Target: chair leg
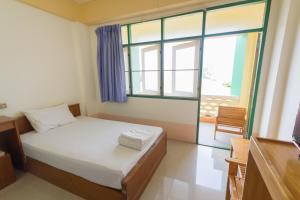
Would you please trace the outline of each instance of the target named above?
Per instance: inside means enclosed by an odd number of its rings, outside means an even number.
[[[230,198],[230,192],[229,179],[227,181],[226,189],[226,193],[225,200],[230,200],[231,196]]]
[[[226,189],[226,193],[225,200],[230,200],[231,198],[230,192],[229,179],[227,181]]]
[[[216,140],[216,134],[217,128],[217,124],[215,125],[214,136],[214,140]]]
[[[229,163],[228,172],[227,185],[226,189],[226,193],[225,200],[231,200],[230,187],[229,177],[232,176],[236,176],[238,171],[238,165],[233,163]]]
[[[244,140],[246,137],[245,131],[242,127],[241,132],[242,135]]]

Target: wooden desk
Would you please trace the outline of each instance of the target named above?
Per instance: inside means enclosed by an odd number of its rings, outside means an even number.
[[[9,153],[11,155],[14,166],[20,169],[24,170],[24,155],[18,132],[17,132],[14,118],[12,118],[4,116],[0,116],[0,141],[1,139],[0,145],[1,143],[0,148],[5,151]]]
[[[243,195],[243,200],[300,200],[300,161],[298,158],[299,150],[290,142],[259,138],[251,138],[250,151],[249,158],[248,156],[247,170]]]

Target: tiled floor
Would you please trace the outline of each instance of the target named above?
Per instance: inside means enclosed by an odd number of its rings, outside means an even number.
[[[230,147],[230,139],[233,138],[242,138],[242,136],[240,135],[228,134],[230,133],[217,132],[216,137],[216,139],[214,139],[214,133],[215,125],[210,123],[199,122],[199,130],[198,143],[201,144],[218,147],[227,148],[229,149]]]
[[[224,160],[229,155],[229,151],[200,146],[174,141],[168,141],[168,151],[143,194],[140,200],[215,200],[223,200],[225,196],[225,192],[227,173],[227,165]],[[0,191],[0,200],[17,200],[21,199],[26,200],[79,200],[80,198],[72,194],[46,182],[30,174],[25,174],[21,173],[16,183]]]
[[[225,197],[225,193],[227,174],[227,165],[224,160],[229,155],[229,151],[200,146],[184,143],[172,141],[169,141],[168,146],[168,152],[152,179],[149,185],[142,196],[141,200],[162,200],[166,199],[179,200],[223,200]]]

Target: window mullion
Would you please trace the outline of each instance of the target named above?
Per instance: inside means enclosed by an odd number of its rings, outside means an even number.
[[[198,92],[197,96],[198,100],[197,107],[197,120],[196,137],[196,144],[199,144],[199,140],[198,142],[199,136],[199,126],[200,120],[201,102],[202,84],[202,78],[203,66],[204,48],[205,39],[206,23],[206,14],[207,14],[206,10],[203,12],[202,33],[200,40],[201,41],[200,48],[199,64],[198,81]]]
[[[202,24],[202,33],[200,39],[199,52],[200,53],[199,58],[199,64],[198,81],[198,85],[197,96],[199,100],[199,105],[201,102],[200,103],[201,99],[202,81],[203,65],[204,47],[205,40],[206,34],[205,36],[206,26],[206,16],[207,14],[206,9],[203,13]]]
[[[164,96],[164,70],[163,72],[164,68],[164,41],[163,43],[164,37],[164,18],[161,18],[161,32],[160,49],[160,95],[163,96]]]
[[[127,26],[128,35],[127,33],[128,39],[128,62],[129,78],[129,94],[130,96],[133,95],[133,91],[132,76],[131,60],[131,26],[129,23]]]

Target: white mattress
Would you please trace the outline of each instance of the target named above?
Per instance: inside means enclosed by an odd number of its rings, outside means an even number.
[[[129,172],[138,161],[152,145],[162,132],[162,128],[135,124],[85,117],[78,117],[75,122],[64,126],[53,129],[45,133],[37,133],[34,131],[21,135],[21,139],[25,155],[62,170],[72,173],[95,183],[117,189],[121,189],[121,181]],[[155,136],[143,151],[139,151],[118,145],[118,137],[123,131],[127,131],[133,128],[136,128],[155,132]]]

